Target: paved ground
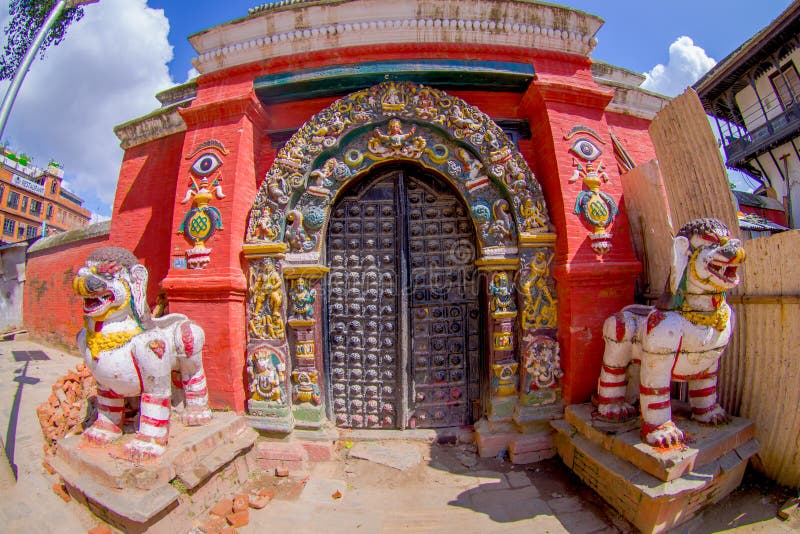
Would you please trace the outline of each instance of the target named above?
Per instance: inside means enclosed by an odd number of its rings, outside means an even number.
[[[399,448],[400,460],[420,456],[420,464],[400,470],[368,460],[349,457],[350,449],[342,447],[339,461],[314,464],[302,491],[281,493],[263,510],[251,510],[249,524],[239,530],[243,533],[282,532],[436,532],[483,533],[496,532],[557,533],[632,532],[631,526],[577,480],[556,459],[526,466],[515,466],[498,459],[478,460],[467,445],[432,445],[420,442],[387,442],[386,446]],[[46,399],[55,380],[79,363],[79,359],[66,353],[26,341],[0,342],[0,433],[19,478],[15,484],[7,466],[0,463],[0,532],[80,533],[102,523],[74,501],[67,504],[50,489],[58,479],[42,468],[42,438],[34,409]],[[796,514],[786,523],[775,518],[776,510],[788,495],[786,491],[750,473],[740,489],[678,532],[800,532],[800,517]]]

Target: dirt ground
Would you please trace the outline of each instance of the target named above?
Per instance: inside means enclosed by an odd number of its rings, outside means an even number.
[[[267,525],[288,532],[493,532],[633,533],[638,531],[575,476],[556,458],[524,466],[514,465],[503,458],[478,458],[473,445],[384,442],[389,447],[415,447],[422,458],[418,466],[403,470],[348,456],[347,447],[340,447],[338,461],[315,464],[301,482],[305,487],[299,492],[292,483],[277,479],[276,500],[264,509],[251,513],[251,522],[239,532],[256,533]],[[795,493],[764,478],[750,469],[739,489],[695,518],[672,531],[682,533],[735,532],[800,532],[800,514],[795,509],[787,522],[776,518],[777,509]]]

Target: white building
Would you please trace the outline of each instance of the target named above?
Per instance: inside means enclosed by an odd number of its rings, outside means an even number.
[[[716,120],[729,168],[743,170],[762,184],[755,192],[775,199],[784,207],[786,219],[773,221],[800,229],[800,68],[800,0],[794,2],[771,23],[721,61],[702,78],[694,86],[708,114]]]

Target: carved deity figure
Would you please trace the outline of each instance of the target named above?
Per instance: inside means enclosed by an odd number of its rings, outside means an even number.
[[[642,421],[641,437],[650,445],[664,447],[681,444],[686,436],[672,421],[670,394],[670,380],[687,381],[693,420],[709,424],[723,424],[729,419],[717,400],[716,388],[719,359],[731,336],[732,313],[724,294],[739,283],[738,268],[744,260],[744,250],[738,240],[730,239],[727,227],[717,219],[699,219],[683,225],[673,242],[673,256],[668,289],[664,302],[658,307],[631,305],[606,320],[602,328],[606,344],[598,387],[598,417],[611,421],[625,420],[635,415],[635,408],[629,401],[638,395]],[[627,394],[628,375],[639,374],[640,384],[638,391]],[[641,367],[629,370],[630,365]]]
[[[183,388],[184,406],[180,416],[186,425],[206,424],[211,419],[205,375],[202,362],[202,351],[205,339],[203,329],[183,315],[175,313],[152,319],[146,302],[147,270],[130,251],[116,247],[101,247],[90,254],[84,267],[80,268],[73,283],[75,294],[83,299],[85,328],[80,331],[77,341],[84,360],[97,382],[97,420],[83,433],[84,439],[96,444],[107,444],[122,437],[126,417],[125,406],[127,398],[139,397],[138,430],[134,439],[124,446],[133,460],[162,455],[167,445],[172,404],[172,370],[180,372],[180,384]]]
[[[315,405],[319,405],[321,401],[321,396],[320,389],[318,385],[318,378],[316,370],[297,370],[292,372],[292,378],[294,383],[293,390],[293,398],[294,402],[299,403],[307,402]]]
[[[251,336],[262,339],[283,339],[285,334],[281,314],[281,308],[284,298],[282,277],[277,271],[274,259],[266,258],[263,263],[263,272],[251,266],[250,279],[250,285],[251,301],[253,305],[249,327]]]
[[[284,384],[286,377],[286,366],[277,354],[268,350],[260,349],[253,353],[249,359],[247,371],[249,380],[249,391],[251,400],[272,402],[286,405],[286,397],[284,389]]]
[[[309,287],[309,283],[306,279],[302,277],[292,281],[292,287],[290,291],[290,296],[292,308],[291,311],[291,319],[308,320],[313,318],[313,306],[316,299],[316,290]]]
[[[373,154],[381,158],[385,158],[397,155],[417,159],[421,157],[427,144],[424,138],[420,137],[413,137],[416,132],[416,126],[412,126],[408,132],[404,132],[402,128],[402,123],[397,119],[391,119],[387,126],[387,133],[382,133],[378,127],[373,130],[373,137],[368,140],[368,150]]]
[[[484,237],[491,242],[502,244],[507,244],[511,242],[513,229],[514,225],[509,206],[507,201],[503,199],[499,199],[493,204],[492,208],[494,219],[489,226]]]
[[[544,213],[545,213],[544,203],[542,201],[536,202],[528,195],[522,202],[519,210],[522,217],[523,218],[522,223],[523,230],[527,231],[545,227],[547,226],[547,219]]]
[[[513,296],[513,287],[510,283],[507,274],[503,272],[499,272],[494,274],[489,286],[489,293],[491,297],[490,311],[494,315],[499,314],[516,312],[516,307]]]
[[[548,280],[550,273],[549,266],[553,256],[542,250],[538,250],[528,265],[528,276],[521,288],[524,300],[524,305],[522,313],[522,322],[523,328],[543,328],[556,326],[556,300],[553,296],[548,285]]]
[[[545,336],[531,336],[525,338],[524,364],[526,375],[525,394],[536,389],[551,388],[557,386],[557,380],[563,376],[563,372],[560,366],[559,346],[556,341]]]
[[[285,240],[288,244],[292,252],[306,252],[312,250],[316,246],[317,240],[316,236],[308,234],[303,223],[304,216],[299,210],[295,209],[287,212],[286,219]]]
[[[421,118],[430,120],[438,118],[439,112],[431,96],[431,91],[427,88],[423,88],[418,93],[415,104],[416,104],[415,110],[418,116]]]

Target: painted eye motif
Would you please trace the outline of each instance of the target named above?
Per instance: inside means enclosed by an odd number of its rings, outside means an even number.
[[[597,159],[602,153],[598,147],[590,141],[583,138],[581,138],[576,140],[570,150],[583,159],[590,161]]]
[[[192,165],[191,170],[197,174],[202,176],[206,176],[221,166],[222,162],[217,156],[212,153],[208,153],[199,157]]]

